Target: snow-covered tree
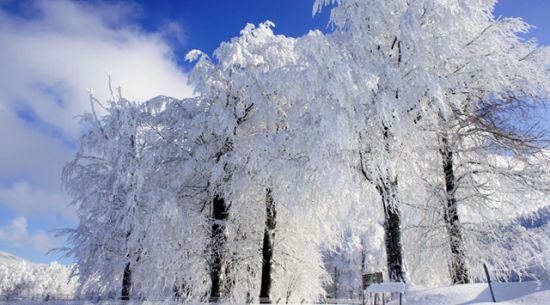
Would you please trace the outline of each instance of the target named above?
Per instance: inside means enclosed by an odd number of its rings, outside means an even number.
[[[63,266],[56,262],[53,262],[47,265],[43,264],[34,264],[0,251],[0,301],[7,302],[15,301],[23,299],[33,299],[39,301],[70,299],[77,297],[77,291],[78,283],[77,279],[71,278],[71,269],[75,266]]]
[[[361,273],[380,270],[384,259],[389,280],[463,283],[479,278],[478,265],[486,262],[504,278],[512,273],[522,276],[547,240],[536,231],[523,232],[511,211],[520,205],[522,211],[534,210],[547,196],[546,154],[536,133],[528,132],[513,117],[520,111],[542,103],[549,97],[548,51],[516,36],[528,27],[517,19],[496,19],[491,15],[495,1],[413,0],[316,0],[313,11],[335,2],[330,18],[335,30],[327,35],[315,30],[297,39],[273,34],[273,24],[247,25],[236,38],[221,44],[212,58],[198,51],[189,52],[188,59],[197,61],[191,76],[197,97],[182,100],[160,97],[139,104],[118,97],[109,102],[101,118],[93,112],[82,117],[87,126],[77,157],[64,170],[64,181],[76,204],[80,219],[78,228],[70,232],[71,254],[76,257],[81,283],[98,285],[106,292],[122,281],[122,297],[155,300],[253,302],[316,302],[328,292],[338,296],[356,297]],[[329,274],[335,267],[338,277],[333,276],[332,291]]]
[[[223,181],[210,183],[219,186],[224,198],[231,206],[227,236],[228,253],[235,257],[229,259],[229,285],[233,286],[228,297],[244,301],[258,297],[275,299],[280,293],[270,291],[269,287],[282,287],[277,282],[285,279],[272,277],[278,272],[276,264],[286,269],[288,264],[280,261],[294,259],[278,251],[285,249],[286,245],[277,241],[290,238],[281,233],[297,219],[284,220],[288,210],[301,209],[305,215],[311,212],[311,202],[329,204],[328,200],[312,200],[311,196],[318,196],[319,181],[304,181],[299,189],[294,183],[303,179],[305,173],[314,174],[318,167],[312,157],[323,158],[322,162],[327,163],[326,149],[330,148],[320,128],[332,128],[330,120],[323,121],[324,126],[315,125],[323,118],[316,109],[330,106],[319,84],[314,83],[318,70],[304,69],[309,65],[307,58],[318,54],[318,50],[311,50],[309,46],[311,42],[327,45],[326,41],[320,33],[312,33],[302,39],[292,39],[272,34],[270,22],[256,28],[249,24],[243,31],[240,37],[222,45],[215,53],[219,62],[215,64],[203,55],[198,63],[196,72],[201,70],[199,87],[202,95],[213,102],[210,111],[229,126],[220,125],[217,133],[223,135],[228,148],[221,157],[219,164],[223,165],[222,175],[216,175]],[[311,222],[302,222],[303,229],[294,238],[303,238],[303,243],[310,243],[315,255],[309,255],[311,265],[302,263],[303,268],[316,272],[315,278],[302,278],[316,284],[305,296],[306,291],[294,291],[292,297],[301,302],[300,293],[307,299],[313,300],[322,294],[322,274],[319,244],[322,238],[310,238],[316,232],[312,227],[316,221],[312,218]],[[250,252],[243,257],[243,245],[251,241]],[[295,82],[296,73],[303,73],[303,82]],[[300,90],[298,86],[313,88],[313,91]],[[258,282],[249,283],[251,277],[257,278]],[[250,273],[261,269],[263,274]],[[314,99],[322,96],[323,102]],[[330,164],[329,171],[337,164]],[[331,176],[318,175],[325,179]]]
[[[408,147],[413,146],[405,141],[412,136],[416,140],[427,139],[418,135],[418,125],[435,125],[440,154],[431,160],[440,164],[444,194],[440,205],[449,241],[451,277],[455,283],[469,282],[469,278],[462,226],[459,219],[459,205],[455,197],[457,193],[456,155],[460,149],[472,150],[472,143],[486,149],[488,142],[496,143],[500,150],[516,151],[534,139],[519,134],[507,123],[506,116],[548,96],[548,51],[537,47],[535,43],[522,41],[516,34],[527,30],[528,26],[519,19],[496,19],[492,13],[496,1],[359,1],[316,1],[314,10],[320,10],[323,4],[337,2],[331,13],[331,21],[338,30],[349,37],[346,51],[355,55],[360,67],[371,71],[379,77],[377,90],[374,94],[374,119],[381,121],[377,128],[389,142],[384,147],[390,161],[381,159],[382,152],[375,153],[373,158],[387,170],[394,173],[394,178],[384,179],[397,187],[397,175],[403,175],[407,168],[387,165],[396,162],[396,155],[391,153],[392,146],[403,152],[403,144]],[[388,247],[387,251],[390,274],[401,272],[391,263],[392,249]],[[458,148],[458,141],[468,143],[469,147]],[[394,264],[398,264],[400,255],[396,250]],[[395,249],[399,249],[397,238],[390,238],[394,241]],[[480,191],[470,185],[469,193]],[[517,172],[510,172],[509,177],[517,176]],[[420,145],[425,147],[432,144],[427,142]],[[399,223],[398,212],[394,222]],[[381,192],[382,198],[389,192]],[[463,135],[465,128],[469,134]]]
[[[142,112],[144,125],[141,132],[145,145],[142,167],[146,179],[141,191],[147,212],[141,224],[143,253],[135,266],[134,274],[135,282],[143,296],[148,299],[176,299],[187,302],[204,300],[207,289],[207,249],[210,242],[206,209],[209,202],[208,187],[209,175],[212,166],[211,155],[213,143],[206,130],[204,116],[207,103],[195,98],[180,100],[164,97],[158,97],[143,104],[142,108],[147,110]]]
[[[128,101],[119,96],[117,100],[112,100],[104,110],[109,114],[98,118],[95,111],[81,116],[88,129],[81,139],[78,153],[74,160],[64,168],[63,177],[66,188],[73,197],[79,216],[79,227],[69,232],[69,241],[73,246],[68,253],[74,256],[79,266],[78,272],[82,283],[99,278],[103,289],[108,289],[118,281],[122,280],[121,298],[128,299],[131,292],[132,264],[139,259],[141,248],[140,243],[142,239],[140,227],[143,203],[140,199],[140,193],[143,183],[140,166],[142,142],[138,135],[141,122],[140,107],[136,104]],[[100,104],[95,98],[91,97],[92,108]]]

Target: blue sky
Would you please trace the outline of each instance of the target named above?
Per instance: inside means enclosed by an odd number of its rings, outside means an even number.
[[[0,0],[0,108],[0,251],[6,251],[36,262],[59,260],[59,255],[46,255],[47,249],[64,246],[64,240],[53,235],[50,230],[76,226],[76,216],[73,207],[68,206],[70,199],[63,191],[60,182],[60,175],[63,165],[74,155],[79,128],[77,115],[88,110],[88,89],[92,88],[95,96],[104,101],[108,96],[106,72],[111,74],[115,85],[120,85],[126,97],[142,100],[161,94],[178,97],[191,96],[192,90],[186,83],[190,65],[182,59],[190,49],[200,49],[210,55],[220,43],[236,36],[246,23],[258,23],[269,19],[276,24],[275,33],[299,37],[311,29],[326,29],[328,18],[327,9],[320,16],[312,17],[312,0],[203,0],[118,2],[108,1],[30,1]],[[550,0],[501,0],[496,8],[496,16],[517,16],[537,27],[525,37],[536,37],[542,45],[550,45]]]

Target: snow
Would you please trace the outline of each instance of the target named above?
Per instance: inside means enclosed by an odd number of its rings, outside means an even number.
[[[403,300],[402,304],[411,305],[439,305],[443,304],[450,305],[472,305],[493,304],[488,285],[484,283],[476,283],[478,284],[457,285],[446,287],[428,289],[424,288],[410,288],[403,296]],[[541,305],[546,305],[550,304],[550,282],[521,282],[519,283],[493,283],[493,287],[496,301],[500,304],[512,305],[518,304]],[[386,304],[393,305],[399,304],[399,300],[397,299]]]
[[[0,304],[4,304],[2,301],[8,301],[5,304],[12,304],[11,301],[19,299],[26,299],[30,298],[42,300],[43,299],[57,299],[74,298],[77,287],[77,278],[70,279],[71,266],[64,266],[54,262],[47,264],[38,264],[30,262],[6,252],[0,252]]]
[[[0,265],[8,265],[16,263],[19,263],[24,261],[23,259],[6,252],[0,251]]]
[[[406,286],[404,283],[398,282],[394,282],[392,283],[379,283],[371,284],[367,289],[368,292],[381,293],[390,293],[388,292],[404,293],[405,291]]]
[[[425,288],[415,287],[408,289],[403,296],[402,305],[481,305],[492,304],[491,297],[487,284],[481,283],[475,284],[458,285],[436,288]],[[522,304],[537,305],[548,305],[550,298],[550,282],[519,282],[514,283],[493,283],[497,304],[506,305],[518,305]],[[127,303],[114,300],[98,302],[92,301],[77,300],[73,301],[51,301],[47,302],[35,301],[20,301],[0,302],[0,305],[39,305],[44,304],[69,305],[120,304],[133,304],[137,305],[156,304],[173,304],[169,302],[141,302],[135,301]],[[395,300],[385,303],[389,305],[398,305],[400,301],[396,298]],[[386,283],[392,285],[398,283]]]

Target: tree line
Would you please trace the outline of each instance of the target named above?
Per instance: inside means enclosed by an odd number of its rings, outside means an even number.
[[[499,278],[524,277],[550,243],[546,233],[526,230],[515,218],[546,204],[549,172],[545,133],[528,116],[545,104],[550,96],[550,50],[518,36],[530,27],[518,18],[494,18],[495,1],[421,0],[315,0],[314,12],[331,7],[331,33],[313,31],[297,39],[273,34],[274,23],[248,24],[236,38],[221,44],[212,57],[194,49],[186,57],[196,63],[191,75],[197,96],[181,100],[161,96],[143,103],[128,101],[118,88],[106,104],[90,97],[92,111],[81,116],[85,129],[75,158],[64,168],[63,179],[78,208],[79,227],[67,231],[71,245],[68,254],[76,258],[81,283],[105,292],[121,285],[121,298],[174,299],[181,301],[284,302],[316,301],[325,295],[331,281],[329,266],[344,264],[334,253],[348,247],[353,231],[365,237],[361,240],[361,272],[384,270],[388,280],[431,284],[448,282],[459,284],[481,280],[483,262],[493,268]]]

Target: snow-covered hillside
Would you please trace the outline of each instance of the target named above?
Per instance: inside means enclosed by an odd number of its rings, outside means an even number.
[[[0,251],[0,265],[9,265],[17,263],[20,263],[24,261],[23,259],[6,252]]]
[[[11,301],[21,299],[33,299],[37,300],[54,299],[72,299],[75,295],[77,287],[77,279],[70,279],[71,266],[62,266],[58,262],[53,262],[49,264],[36,264],[23,259],[8,253],[0,251],[0,301]]]

